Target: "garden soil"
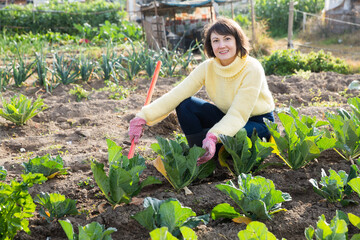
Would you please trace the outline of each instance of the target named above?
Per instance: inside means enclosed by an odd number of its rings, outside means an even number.
[[[140,143],[136,146],[136,154],[142,155],[146,160],[147,169],[142,173],[141,178],[152,175],[161,180],[163,184],[147,186],[133,200],[130,204],[123,204],[112,208],[107,202],[93,179],[90,162],[94,159],[107,165],[107,148],[106,139],[112,139],[123,148],[124,156],[129,151],[130,145],[127,134],[129,122],[144,104],[151,79],[139,78],[123,84],[128,88],[135,88],[127,98],[122,100],[110,100],[108,91],[94,91],[105,86],[102,80],[93,80],[88,83],[83,83],[83,87],[91,93],[88,100],[77,102],[75,96],[68,94],[73,85],[59,86],[49,94],[32,85],[8,90],[2,94],[7,100],[17,92],[35,98],[41,95],[48,108],[22,126],[16,126],[4,119],[0,118],[0,164],[8,170],[7,182],[13,179],[20,180],[24,169],[22,163],[30,158],[50,153],[54,156],[60,154],[63,158],[68,171],[67,175],[58,176],[40,185],[33,186],[29,190],[32,196],[42,192],[58,192],[76,201],[80,215],[63,217],[72,222],[76,231],[78,225],[83,226],[94,221],[118,229],[112,236],[114,240],[149,239],[149,231],[143,227],[130,216],[143,210],[143,199],[148,196],[160,199],[177,198],[183,205],[194,210],[197,215],[207,214],[218,204],[227,202],[235,206],[233,201],[215,187],[229,180],[237,181],[227,170],[218,167],[210,177],[191,184],[189,188],[193,194],[187,195],[182,191],[176,192],[166,180],[154,167],[151,162],[157,156],[149,146],[156,141],[155,136],[173,138],[174,132],[181,133],[175,112],[171,113],[166,119],[154,126],[146,128]],[[349,171],[350,163],[343,159],[333,150],[327,150],[305,167],[298,170],[291,170],[275,155],[271,155],[264,161],[273,164],[256,174],[272,180],[276,188],[291,195],[292,201],[283,203],[282,207],[286,209],[273,215],[272,220],[263,221],[271,232],[275,234],[278,239],[285,238],[289,240],[305,239],[304,230],[311,225],[315,227],[319,216],[324,214],[328,222],[335,216],[336,209],[360,216],[360,208],[356,205],[343,207],[339,204],[330,204],[313,192],[309,179],[313,178],[319,181],[322,168],[328,173],[329,169]],[[346,107],[346,97],[357,96],[360,92],[347,90],[349,84],[355,80],[360,80],[360,75],[345,75],[329,72],[311,74],[309,80],[299,76],[267,76],[269,86],[275,99],[276,111],[286,110],[291,105],[298,108],[300,113],[323,119],[326,111],[335,111],[340,107]],[[239,231],[246,228],[247,225],[221,219],[211,221],[206,225],[200,224],[195,230],[200,240],[213,240],[236,239]],[[19,231],[15,239],[30,240],[53,240],[68,239],[57,221],[49,223],[36,212],[30,220],[31,236]],[[182,79],[160,77],[154,90],[153,100],[167,92]],[[360,231],[354,227],[349,225],[349,236]],[[197,95],[207,100],[205,91],[201,90]],[[351,198],[356,201],[360,200],[354,193]]]

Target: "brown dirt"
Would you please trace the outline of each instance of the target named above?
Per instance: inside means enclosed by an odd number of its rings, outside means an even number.
[[[69,94],[70,86],[59,86],[50,94],[39,92],[39,88],[29,87],[8,90],[3,94],[7,98],[18,92],[34,97],[40,94],[49,108],[32,119],[26,125],[18,127],[3,119],[0,119],[0,165],[5,167],[8,171],[7,181],[14,178],[19,179],[23,169],[21,163],[37,155],[41,156],[50,153],[54,155],[61,154],[69,170],[69,174],[54,178],[41,185],[31,187],[30,192],[34,196],[40,192],[59,192],[69,198],[77,200],[77,207],[82,215],[66,217],[76,226],[96,221],[118,230],[112,234],[113,239],[149,239],[148,231],[129,216],[143,209],[142,199],[148,196],[164,199],[171,197],[177,198],[183,205],[191,208],[199,215],[210,212],[217,204],[227,202],[232,204],[231,200],[219,191],[215,186],[232,178],[222,169],[216,169],[212,177],[190,185],[189,189],[195,194],[186,196],[183,192],[174,192],[170,184],[155,170],[151,163],[155,156],[149,145],[156,142],[155,135],[171,138],[174,131],[181,132],[174,113],[160,123],[152,127],[147,127],[141,142],[135,150],[147,159],[147,167],[142,176],[153,175],[164,181],[161,185],[155,185],[144,188],[137,197],[139,201],[113,208],[105,204],[105,212],[99,213],[98,205],[105,201],[93,179],[90,163],[91,158],[107,164],[107,152],[106,139],[110,138],[122,147],[125,155],[129,149],[130,145],[127,134],[128,122],[141,107],[145,100],[147,89],[150,83],[150,79],[137,79],[130,85],[138,87],[127,99],[117,101],[108,99],[108,92],[94,92],[87,101],[76,102],[75,97]],[[257,174],[274,181],[276,188],[291,195],[293,200],[282,205],[288,210],[275,214],[272,220],[264,222],[277,238],[295,239],[304,239],[304,229],[310,225],[315,225],[319,215],[324,214],[329,221],[334,216],[337,209],[360,216],[360,208],[356,206],[342,207],[338,204],[329,204],[314,193],[308,179],[313,178],[319,180],[321,168],[348,171],[350,164],[340,158],[332,149],[322,153],[320,157],[302,169],[294,171],[283,165],[266,168]],[[358,92],[345,91],[352,80],[360,80],[360,75],[342,75],[331,72],[312,74],[309,80],[294,76],[290,77],[268,76],[269,85],[276,101],[277,111],[292,105],[299,108],[302,114],[313,115],[323,119],[324,111],[331,111],[346,103],[346,96],[357,96]],[[208,225],[201,225],[195,229],[200,240],[229,239],[237,239],[237,233],[247,226],[224,220],[211,220]],[[66,236],[57,220],[49,224],[36,213],[30,220],[31,235],[20,232],[15,239],[50,239],[55,240],[66,239]],[[168,91],[180,78],[159,78],[155,90],[153,100]],[[103,83],[98,80],[83,85],[89,90],[103,87]],[[272,155],[266,160],[281,163],[280,159]],[[90,178],[90,184],[86,186],[79,186],[80,182]],[[350,236],[356,232],[355,228],[350,227]],[[206,98],[202,89],[197,95]],[[359,201],[359,197],[354,194],[353,199]],[[130,83],[123,84],[129,88]]]

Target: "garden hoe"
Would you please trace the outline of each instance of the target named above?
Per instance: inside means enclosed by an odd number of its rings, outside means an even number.
[[[149,104],[150,103],[154,88],[160,71],[162,61],[161,63],[160,59],[157,63],[152,79],[149,89],[147,93],[147,97],[144,106]],[[131,143],[131,146],[128,155],[128,159],[129,159],[133,158],[135,150],[136,143],[135,145],[134,138]]]

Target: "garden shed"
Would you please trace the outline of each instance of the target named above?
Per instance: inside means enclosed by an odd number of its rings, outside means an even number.
[[[225,0],[198,0],[194,1],[188,1],[178,2],[172,1],[164,2],[152,1],[148,3],[143,3],[140,8],[141,12],[141,19],[145,32],[147,43],[151,48],[174,47],[177,43],[180,48],[185,49],[189,48],[191,44],[197,40],[200,41],[203,28],[206,24],[212,21],[216,18],[216,9],[218,5],[226,3]]]
[[[350,32],[359,31],[360,29],[359,24],[360,26],[360,0],[325,0],[325,16],[328,18],[327,23],[328,28],[333,32],[340,34],[346,32]],[[328,19],[340,20],[338,21],[332,21]],[[353,24],[347,24],[342,22],[347,22]]]

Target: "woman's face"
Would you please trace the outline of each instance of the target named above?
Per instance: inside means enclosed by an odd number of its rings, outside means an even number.
[[[210,36],[211,44],[214,54],[220,61],[223,66],[226,66],[232,63],[236,57],[236,41],[234,36],[230,35],[222,35],[215,33],[217,32],[212,32]]]

